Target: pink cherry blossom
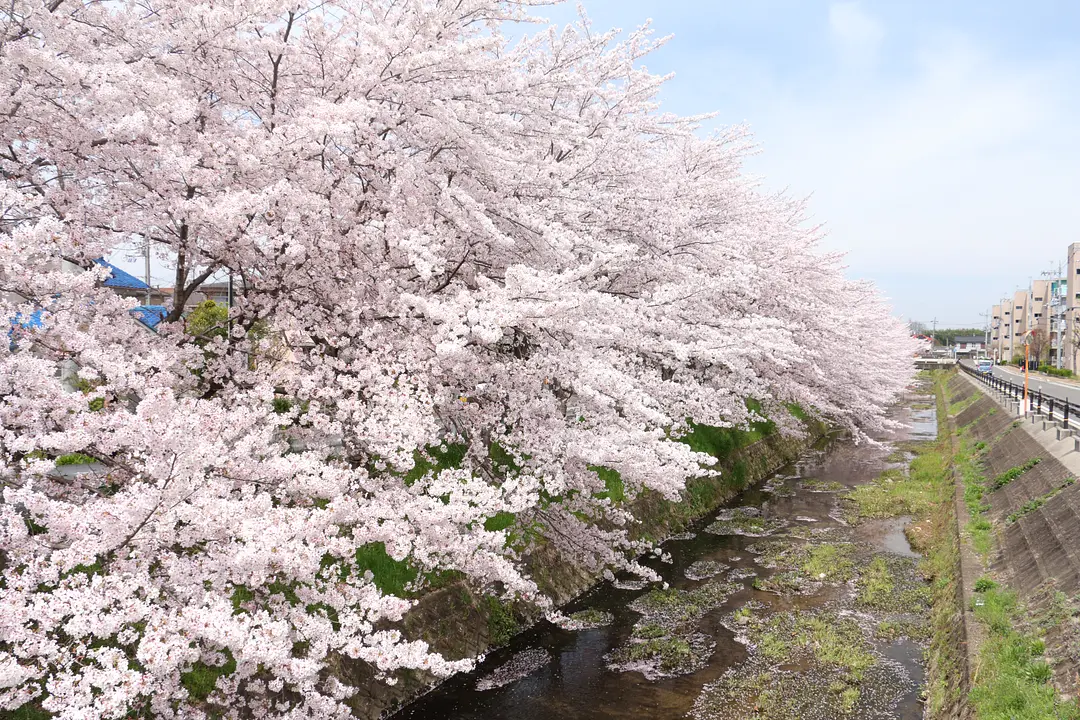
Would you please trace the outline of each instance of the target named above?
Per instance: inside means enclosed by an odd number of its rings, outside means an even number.
[[[488,520],[508,513],[590,571],[628,569],[656,577],[632,559],[647,547],[629,539],[634,516],[604,494],[595,466],[617,469],[629,497],[646,489],[677,499],[688,478],[712,472],[713,459],[677,441],[689,421],[726,427],[753,421],[749,397],[786,431],[799,431],[787,408],[794,403],[862,437],[885,426],[884,410],[911,379],[914,343],[872,286],[845,279],[840,257],[821,253],[801,202],[764,192],[740,170],[751,139],[741,126],[701,137],[698,119],[662,114],[655,99],[663,81],[640,63],[657,44],[646,27],[625,36],[523,24],[536,0],[464,0],[454,3],[339,0],[14,0],[1,11],[2,231],[0,235],[0,313],[17,321],[0,352],[0,709],[37,703],[59,718],[198,717],[206,706],[185,682],[196,670],[217,678],[209,701],[239,716],[346,717],[352,688],[328,672],[342,656],[365,662],[390,683],[404,667],[446,675],[469,668],[394,630],[430,577],[454,569],[480,590],[544,601],[521,565],[513,528],[487,529]],[[175,274],[173,306],[155,334],[131,317],[134,302],[101,285],[108,271],[91,263],[133,243],[148,243]],[[230,272],[238,289],[227,332],[197,339],[183,329],[194,288]],[[373,547],[415,570],[415,581],[393,594],[357,557]],[[81,475],[59,471],[53,459],[77,451],[99,460]],[[461,463],[438,462],[463,446]]]

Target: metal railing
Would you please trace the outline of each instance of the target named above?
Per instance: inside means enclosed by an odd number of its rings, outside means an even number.
[[[1075,408],[1067,398],[1062,399],[1043,393],[1041,389],[1033,391],[1029,389],[1028,396],[1031,407],[1038,414],[1046,414],[1049,421],[1060,420],[1064,429],[1070,429],[1070,419]],[[961,369],[993,390],[1011,399],[1022,401],[1024,396],[1024,387],[1022,383],[1015,383],[1009,380],[995,376],[991,373],[980,373],[976,369],[960,362]]]

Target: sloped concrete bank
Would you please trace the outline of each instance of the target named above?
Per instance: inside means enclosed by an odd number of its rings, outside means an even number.
[[[1018,417],[1016,405],[961,373],[951,378],[947,386],[950,425],[957,440],[970,450],[969,468],[964,474],[956,507],[968,551],[964,573],[964,604],[970,624],[972,607],[976,611],[993,598],[981,596],[979,588],[991,588],[996,582],[1014,591],[1020,600],[1015,623],[1017,632],[1036,638],[1039,645],[1045,645],[1044,661],[1052,671],[1052,686],[1062,701],[1077,696],[1080,660],[1080,484],[1074,483],[1080,465],[1080,455],[1068,434],[1036,417]],[[976,645],[995,628],[975,630],[968,653],[973,673],[989,661]],[[1026,714],[1022,717],[1041,717],[1045,715]]]
[[[746,487],[765,478],[797,459],[802,452],[827,437],[828,429],[824,424],[808,420],[804,437],[787,437],[775,432],[754,443],[730,452],[720,460],[721,477],[713,479],[700,479],[690,482],[681,502],[674,503],[648,493],[634,501],[634,515],[642,520],[633,531],[636,537],[660,541],[684,530],[690,523],[711,513]],[[527,630],[539,617],[535,609],[521,604],[508,605],[481,595],[461,581],[423,594],[404,620],[403,633],[411,639],[423,639],[436,651],[451,659],[475,656],[507,643],[516,633]],[[333,669],[335,676],[360,689],[349,701],[355,717],[368,720],[386,716],[435,684],[436,677],[416,672],[399,673],[393,686],[377,678],[373,667],[346,659]],[[601,578],[541,541],[526,558],[531,574],[542,590],[560,606],[592,588]]]
[[[969,405],[977,391],[963,384],[955,385],[956,376],[946,383],[936,383],[939,426],[939,440],[946,443],[951,458],[948,469],[953,487],[953,506],[939,508],[936,514],[940,527],[936,537],[940,562],[948,566],[951,584],[935,597],[935,642],[930,657],[929,673],[941,688],[942,704],[938,707],[930,706],[928,716],[932,720],[965,720],[976,717],[969,701],[973,670],[977,665],[977,651],[979,640],[979,628],[971,609],[972,591],[981,570],[971,548],[961,537],[961,529],[971,521],[964,499],[964,482],[956,462],[960,452],[958,427],[977,434],[985,427],[971,428],[971,420],[983,418],[990,426],[1002,419],[1008,425],[1007,417],[981,407],[973,408]],[[991,435],[998,430],[990,428]],[[962,408],[958,413],[952,408]]]

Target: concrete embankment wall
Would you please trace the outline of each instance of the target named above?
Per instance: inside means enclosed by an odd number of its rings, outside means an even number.
[[[721,459],[721,476],[717,479],[699,479],[691,482],[682,502],[674,503],[648,493],[634,501],[634,515],[641,520],[634,532],[635,537],[662,539],[684,530],[690,522],[709,514],[744,488],[771,475],[796,460],[801,453],[826,435],[828,427],[810,420],[804,437],[790,437],[774,433]],[[476,656],[505,641],[510,632],[522,631],[538,616],[527,607],[507,605],[476,593],[462,581],[424,594],[403,621],[403,634],[410,639],[423,639],[436,651],[451,659]],[[349,702],[355,717],[365,720],[373,720],[404,704],[435,682],[433,676],[412,672],[398,673],[397,684],[391,686],[376,678],[374,669],[364,663],[343,659],[332,671],[341,679],[360,690]],[[559,606],[581,594],[597,583],[599,576],[560,554],[552,546],[541,543],[532,549],[526,561],[533,578],[544,592]]]
[[[1018,417],[1014,405],[994,395],[992,391],[962,373],[951,379],[949,389],[953,405],[968,399],[971,403],[952,420],[958,432],[967,433],[976,443],[986,443],[981,449],[981,468],[987,481],[1004,480],[1006,473],[1029,467],[985,497],[996,541],[991,560],[991,569],[1026,601],[1033,616],[1049,613],[1062,600],[1062,593],[1071,598],[1080,588],[1080,483],[1072,484],[1080,458],[1067,434],[1059,440],[1058,427],[1044,426],[1042,418]],[[1077,624],[1065,617],[1058,627],[1051,629],[1046,639],[1048,653],[1055,661],[1055,683],[1068,694],[1075,692],[1080,649],[1076,646]]]

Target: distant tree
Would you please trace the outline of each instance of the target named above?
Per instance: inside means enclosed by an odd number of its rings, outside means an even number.
[[[226,337],[229,311],[227,306],[218,304],[214,300],[208,299],[196,306],[186,318],[185,327],[186,332],[198,341],[207,341],[215,337]]]
[[[936,344],[945,345],[950,345],[955,344],[955,338],[962,336],[978,336],[982,337],[985,333],[984,329],[974,328],[962,328],[948,329],[936,330],[933,334]]]
[[[1071,328],[1067,333],[1066,338],[1071,347],[1072,355],[1072,368],[1075,372],[1077,365],[1077,354],[1080,349],[1080,312],[1075,312],[1073,318],[1073,322]]]
[[[1041,365],[1043,356],[1048,348],[1048,338],[1047,333],[1040,328],[1037,328],[1031,331],[1029,338],[1029,359],[1033,365]]]

